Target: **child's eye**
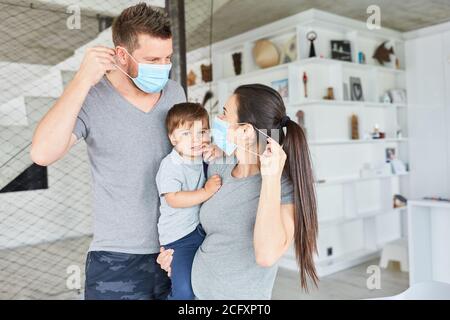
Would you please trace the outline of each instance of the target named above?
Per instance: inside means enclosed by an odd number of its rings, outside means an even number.
[[[190,134],[190,132],[184,132],[180,135],[185,136],[189,136]]]

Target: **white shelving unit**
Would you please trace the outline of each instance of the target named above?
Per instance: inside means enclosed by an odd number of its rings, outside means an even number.
[[[360,172],[364,164],[380,165],[385,163],[385,148],[395,148],[398,158],[409,164],[407,114],[408,108],[407,104],[380,103],[380,96],[390,89],[405,88],[404,49],[402,34],[388,29],[369,31],[362,22],[312,9],[214,44],[210,47],[198,49],[188,53],[188,72],[193,69],[200,79],[200,64],[213,64],[213,82],[197,84],[188,88],[189,101],[201,101],[206,90],[212,90],[219,107],[211,112],[211,117],[220,112],[227,99],[239,85],[250,83],[262,83],[270,86],[272,81],[287,79],[289,95],[285,100],[288,114],[293,120],[299,110],[304,111],[306,131],[311,151],[317,184],[319,224],[318,255],[316,259],[319,275],[326,275],[376,257],[385,243],[402,237],[405,215],[403,208],[393,209],[392,199],[394,194],[401,194],[408,197],[408,174],[386,174],[370,177],[361,177]],[[297,56],[295,61],[264,69],[259,68],[253,61],[252,48],[257,40],[268,39],[279,47],[292,38],[296,38]],[[350,40],[352,49],[352,60],[357,61],[358,51],[365,52],[366,64],[331,59],[330,40]],[[384,41],[389,41],[400,61],[400,68],[381,66],[371,57],[376,47]],[[360,77],[365,101],[344,101],[344,82],[349,84],[349,77]],[[315,46],[318,57],[308,58],[309,43],[306,39],[306,33],[313,29],[317,34]],[[359,120],[359,140],[351,140],[350,118],[355,113]],[[242,74],[234,75],[232,54],[236,52],[242,52]],[[280,261],[281,266],[297,269],[292,249]],[[368,136],[376,123],[386,135],[385,139],[372,139]],[[323,100],[327,87],[333,87],[335,100]],[[308,76],[308,98],[305,97],[302,79],[304,71]],[[397,135],[399,129],[403,136]]]

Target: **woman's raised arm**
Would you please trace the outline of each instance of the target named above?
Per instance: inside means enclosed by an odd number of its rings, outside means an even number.
[[[281,146],[273,139],[269,139],[265,151],[261,157],[261,167],[262,183],[258,208],[254,231],[254,246],[256,261],[260,266],[269,267],[276,263],[288,248],[294,239],[294,232],[295,228],[294,221],[294,204],[281,205],[281,179],[284,166],[286,159],[286,155]]]

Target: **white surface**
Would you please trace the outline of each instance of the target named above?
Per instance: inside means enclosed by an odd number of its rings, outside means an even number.
[[[424,37],[415,38],[406,42],[406,55],[407,85],[409,104],[409,126],[411,173],[411,183],[414,187],[411,191],[411,198],[420,198],[426,196],[433,196],[450,197],[450,95],[450,64],[448,60],[450,53],[450,24],[445,24],[434,29],[442,31],[438,33],[425,33]],[[447,29],[444,33],[443,28]]]
[[[395,241],[388,243],[383,247],[380,260],[380,267],[387,268],[390,261],[396,261],[400,263],[400,268],[402,272],[409,272],[408,253],[408,245],[406,239],[400,239]]]
[[[450,205],[447,203],[441,203],[433,201],[408,201],[409,255],[410,259],[410,284],[426,281],[437,281],[450,283],[450,251],[448,245],[450,242]]]

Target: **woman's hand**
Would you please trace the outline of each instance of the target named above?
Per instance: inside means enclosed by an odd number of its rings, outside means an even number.
[[[286,154],[282,148],[281,145],[271,138],[268,138],[266,148],[264,152],[260,157],[261,167],[261,176],[274,176],[280,178],[282,174],[285,163],[287,157]]]
[[[161,247],[160,249],[160,253],[157,258],[157,263],[160,264],[161,268],[167,272],[169,277],[171,276],[171,263],[173,258],[173,254],[174,250],[172,249],[165,250],[164,247]]]

